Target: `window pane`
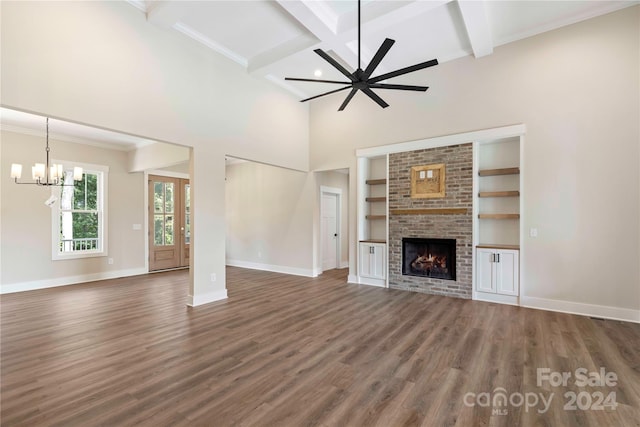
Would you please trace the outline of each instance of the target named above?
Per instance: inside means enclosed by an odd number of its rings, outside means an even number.
[[[86,210],[97,210],[98,198],[98,174],[88,173],[83,176],[86,182]]]
[[[185,211],[187,215],[190,213],[190,185],[188,184],[186,184],[184,189],[185,203]]]
[[[94,250],[99,249],[98,234],[99,234],[98,213],[92,213],[62,212],[60,216],[60,250],[64,252]]]
[[[60,199],[60,206],[59,204],[61,210],[71,210],[73,206],[73,201],[75,190],[75,186],[63,186],[62,189]],[[64,181],[67,185],[73,183],[73,171],[65,171],[65,176]]]
[[[164,197],[164,188],[163,183],[159,182],[154,182],[154,212],[159,213],[163,213]]]
[[[171,216],[167,215],[165,219],[165,245],[173,245],[174,243],[174,225],[173,216]]]
[[[168,213],[173,213],[174,211],[174,184],[172,183],[166,183],[165,186],[165,212]]]
[[[185,222],[184,226],[185,230],[185,244],[190,244],[190,184],[185,184],[184,188],[185,210],[185,216],[184,214]]]
[[[86,207],[85,195],[86,197],[86,173],[81,181],[75,182],[74,186],[73,205],[73,209],[80,210],[88,209]]]
[[[163,238],[164,234],[163,232],[164,228],[164,215],[154,215],[154,245],[164,245],[164,240]]]
[[[185,217],[185,244],[189,244],[190,242],[190,216],[187,214]]]

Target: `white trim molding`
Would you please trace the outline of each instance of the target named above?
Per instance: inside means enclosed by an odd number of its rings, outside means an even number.
[[[195,307],[214,302],[224,300],[228,298],[227,293],[227,289],[215,292],[211,292],[203,294],[193,295],[188,295],[187,305],[191,307]]]
[[[58,278],[24,282],[13,283],[0,286],[0,294],[4,294],[42,289],[79,284],[96,281],[126,277],[147,274],[146,268],[133,268],[135,269],[116,270],[90,274],[62,277]]]
[[[405,152],[467,143],[479,140],[485,140],[519,136],[526,133],[526,127],[523,123],[514,125],[462,133],[442,136],[386,145],[356,150],[356,157],[372,157],[381,156],[393,153]]]
[[[307,277],[318,277],[315,273],[314,269],[307,269],[295,267],[284,266],[268,264],[258,263],[240,260],[226,259],[226,265],[228,266],[259,270]]]
[[[639,323],[640,323],[640,310],[636,310],[624,308],[608,306],[589,304],[574,302],[534,297],[522,296],[520,299],[520,305],[524,307],[586,316]]]

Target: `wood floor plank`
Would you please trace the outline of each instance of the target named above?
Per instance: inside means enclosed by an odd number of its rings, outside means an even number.
[[[367,286],[346,284],[346,270],[333,270],[313,279],[237,268],[227,268],[228,300],[193,308],[187,308],[188,271],[174,271],[1,296],[0,305],[0,425],[5,426],[191,426],[195,425],[288,426],[390,426],[411,425],[440,426],[619,425],[640,427],[640,325]],[[491,407],[465,404],[465,393],[491,393],[501,388],[510,393],[539,393],[556,395],[547,413],[510,405],[500,414]],[[537,385],[537,369],[574,373],[580,367],[596,372],[601,366],[619,376],[616,387],[592,387]],[[566,392],[616,391],[617,409],[568,411],[564,409]]]

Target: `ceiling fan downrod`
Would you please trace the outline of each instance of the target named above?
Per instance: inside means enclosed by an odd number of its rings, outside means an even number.
[[[372,74],[396,41],[386,38],[364,71],[361,67],[361,0],[358,0],[358,7],[357,11],[358,17],[358,47],[357,51],[358,59],[358,67],[352,74],[332,57],[321,49],[315,49],[314,52],[320,56],[350,80],[342,81],[285,77],[285,80],[294,81],[314,82],[347,85],[340,88],[299,101],[304,102],[348,89],[352,89],[337,111],[343,111],[358,90],[362,92],[383,108],[390,106],[371,89],[388,89],[425,92],[429,87],[425,86],[378,83],[385,80],[433,66],[438,64],[437,58],[390,72],[371,78]]]

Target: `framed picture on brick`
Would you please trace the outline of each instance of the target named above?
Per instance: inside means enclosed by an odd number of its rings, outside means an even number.
[[[411,198],[445,198],[445,164],[432,164],[430,165],[415,166],[411,167]]]

